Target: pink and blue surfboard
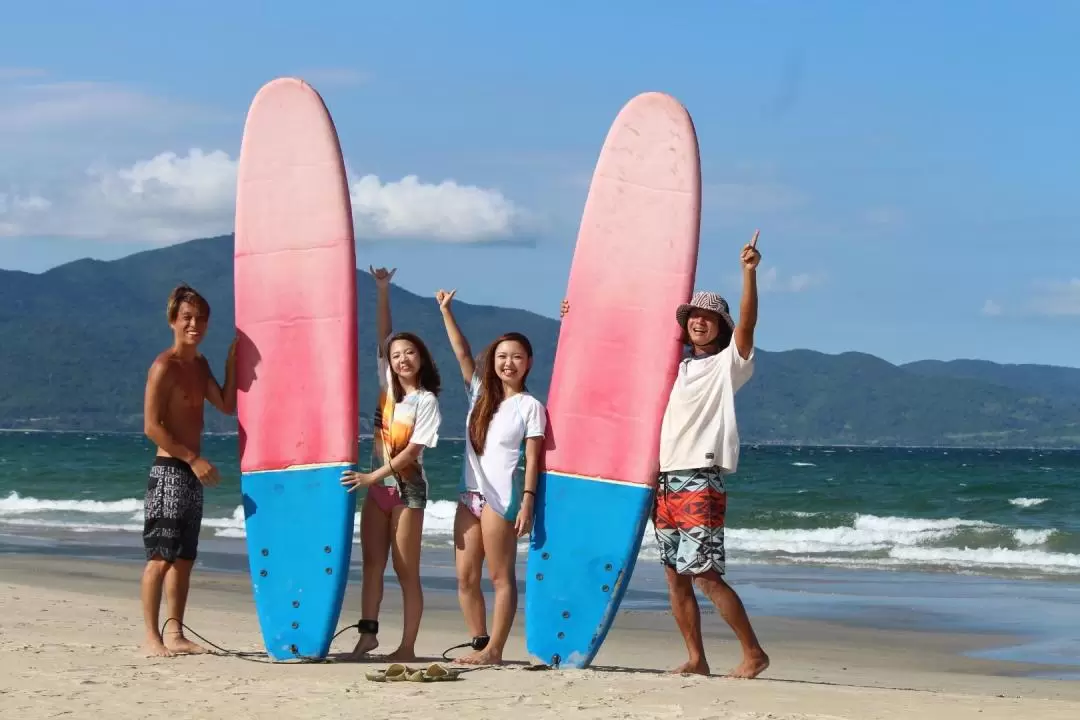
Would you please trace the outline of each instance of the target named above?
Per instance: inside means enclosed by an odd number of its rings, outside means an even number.
[[[562,322],[547,405],[550,422],[543,472],[538,487],[537,512],[527,560],[526,597],[526,641],[529,654],[542,664],[577,668],[589,666],[602,645],[629,583],[653,504],[658,468],[660,426],[682,349],[674,310],[691,296],[697,264],[701,194],[699,153],[695,130],[689,114],[677,100],[663,93],[645,93],[634,98],[618,113],[601,150],[583,212],[566,295],[571,310]]]
[[[235,230],[235,319],[240,338],[237,350],[239,448],[247,548],[256,609],[267,653],[275,660],[325,658],[338,621],[346,587],[352,544],[356,497],[340,486],[341,471],[356,467],[358,446],[357,308],[353,226],[345,169],[334,124],[319,94],[302,80],[280,77],[258,90],[247,116],[239,162]]]

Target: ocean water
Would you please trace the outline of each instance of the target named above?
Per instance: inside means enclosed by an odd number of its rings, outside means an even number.
[[[744,446],[738,473],[728,479],[729,503],[727,541],[729,565],[760,564],[905,571],[916,570],[1040,579],[1080,580],[1080,452],[1068,451]],[[130,535],[133,548],[141,547],[142,499],[153,448],[142,435],[20,432],[0,432],[0,534],[45,538],[75,532],[92,544],[94,535]],[[244,532],[235,436],[209,436],[203,451],[222,471],[222,483],[205,494],[204,538],[217,538],[242,553]],[[424,530],[426,545],[450,546],[457,485],[464,447],[463,441],[445,440],[424,454],[432,489]],[[642,558],[656,558],[656,545],[649,527],[642,548]],[[361,440],[361,458],[369,458],[370,442]]]

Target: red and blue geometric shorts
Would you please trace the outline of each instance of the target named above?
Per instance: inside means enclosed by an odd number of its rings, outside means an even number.
[[[726,562],[724,532],[727,499],[722,470],[716,466],[707,468],[661,472],[659,476],[653,522],[663,564],[673,568],[679,574],[696,575],[712,570],[723,576]]]

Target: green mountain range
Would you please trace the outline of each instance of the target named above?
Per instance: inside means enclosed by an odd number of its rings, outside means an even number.
[[[220,380],[233,324],[232,237],[225,236],[196,240],[111,261],[79,260],[40,274],[0,271],[0,427],[64,430],[141,431],[143,388],[151,360],[172,341],[164,315],[168,291],[183,280],[204,293],[212,307],[209,333],[203,348]],[[769,352],[759,349],[755,377],[737,396],[741,437],[746,443],[1080,447],[1080,369],[1033,365],[1003,365],[981,361],[923,361],[899,366],[857,351],[833,355],[804,350]],[[434,299],[392,287],[391,298],[395,328],[415,331],[430,345],[443,377],[442,411],[445,437],[462,435],[467,401]],[[508,329],[523,332],[533,341],[536,358],[529,388],[542,399],[546,397],[558,328],[557,320],[524,311],[456,302],[456,314],[475,351]],[[362,431],[368,431],[375,394],[374,283],[366,272],[358,272]],[[207,408],[209,430],[235,431],[235,421]]]

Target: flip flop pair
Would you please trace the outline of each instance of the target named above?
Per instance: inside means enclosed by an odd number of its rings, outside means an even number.
[[[398,682],[402,681],[419,682],[453,681],[459,679],[461,670],[449,670],[439,663],[434,663],[423,669],[413,669],[403,664],[393,663],[383,671],[365,673],[366,679],[373,682]]]

